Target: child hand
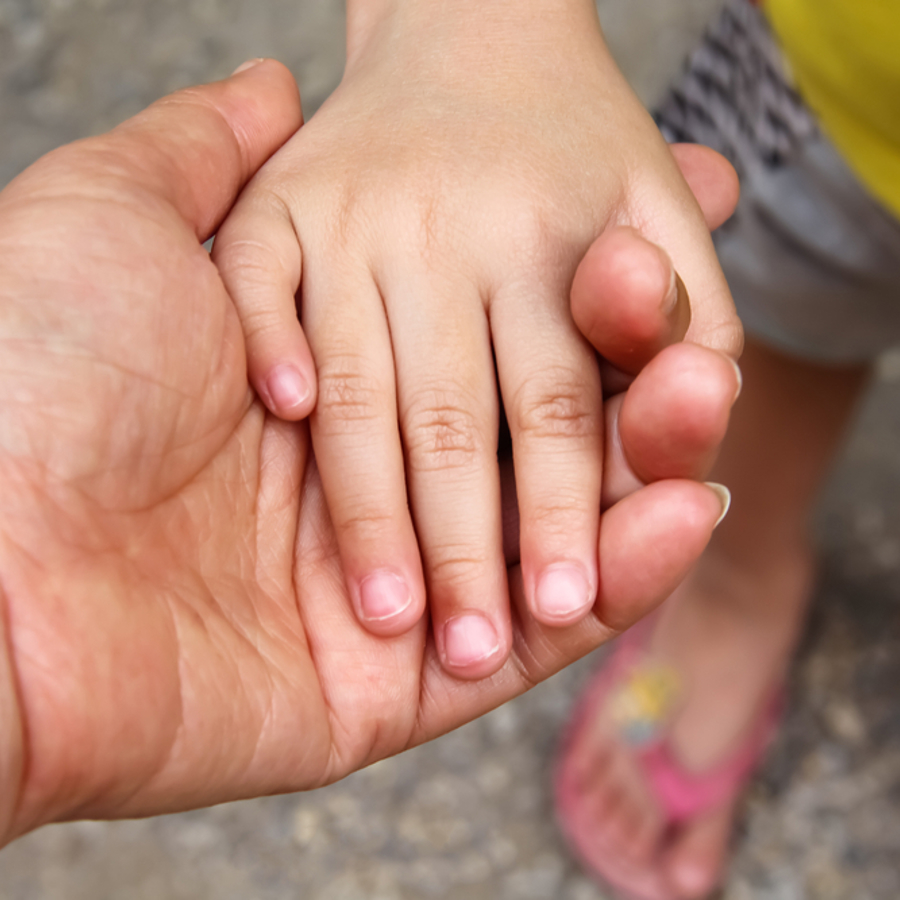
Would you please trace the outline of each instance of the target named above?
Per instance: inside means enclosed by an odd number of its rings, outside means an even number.
[[[318,367],[318,402],[310,425],[353,603],[362,621],[373,631],[392,635],[407,630],[424,611],[426,579],[442,665],[461,677],[485,677],[503,664],[511,639],[502,549],[496,442],[498,414],[494,361],[512,434],[521,522],[522,573],[529,609],[545,624],[569,625],[591,609],[597,590],[602,447],[601,390],[595,356],[570,319],[568,293],[575,267],[594,236],[612,225],[631,224],[669,251],[692,294],[692,337],[734,352],[740,334],[702,219],[655,128],[610,62],[588,3],[546,21],[501,2],[479,10],[480,33],[472,35],[473,15],[404,9],[351,34],[347,73],[341,86],[316,117],[275,156],[247,189],[217,238],[214,254],[244,323],[254,385],[275,412],[292,414],[266,386],[273,374],[309,365],[293,301],[299,287],[302,318]],[[309,409],[309,396],[292,413]]]

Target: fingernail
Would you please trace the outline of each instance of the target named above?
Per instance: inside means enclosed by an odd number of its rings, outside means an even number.
[[[310,389],[306,380],[294,366],[284,365],[274,369],[267,378],[266,385],[271,400],[278,412],[287,412],[296,408],[305,402],[310,394]]]
[[[666,253],[660,247],[660,252],[669,268],[670,274],[670,282],[661,305],[662,312],[666,315],[670,314],[676,307],[679,295],[678,286],[678,278],[674,266]]]
[[[498,652],[500,643],[496,630],[490,621],[484,616],[476,614],[467,614],[448,620],[444,627],[444,649],[446,660],[452,667],[465,667],[484,660]]]
[[[254,58],[243,63],[232,72],[232,77],[252,68],[265,61],[265,58]]]
[[[741,370],[737,362],[732,357],[728,356],[726,357],[732,365],[735,371],[737,379],[737,388],[734,396],[733,403],[737,401],[742,391],[743,379]]]
[[[720,500],[722,506],[722,510],[713,527],[716,528],[720,524],[727,514],[730,508],[732,498],[730,490],[723,485],[711,482],[705,482],[706,486],[716,493]]]
[[[359,585],[359,603],[362,617],[368,621],[383,621],[396,616],[403,612],[412,603],[412,596],[406,583],[400,576],[388,571],[379,571],[366,577]]]
[[[583,570],[578,565],[564,564],[556,564],[545,569],[537,583],[535,593],[535,604],[537,609],[547,617],[560,620],[567,620],[590,607],[594,600],[592,588]]]

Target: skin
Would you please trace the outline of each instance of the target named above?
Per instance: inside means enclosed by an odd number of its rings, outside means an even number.
[[[390,640],[370,633],[357,620],[306,424],[287,423],[269,415],[247,381],[245,340],[232,296],[201,244],[216,230],[248,179],[301,124],[296,85],[283,66],[263,61],[226,81],[167,97],[109,134],[59,149],[32,166],[0,194],[0,672],[0,841],[5,842],[47,821],[143,816],[276,792],[312,788],[445,732],[508,700],[629,626],[671,591],[703,549],[723,508],[716,492],[682,477],[640,486],[603,513],[597,552],[604,565],[598,601],[579,623],[565,628],[544,626],[528,614],[521,569],[503,570],[511,586],[510,655],[491,678],[462,682],[447,673],[426,620]],[[678,344],[653,359],[656,366],[680,365],[683,389],[696,395],[696,419],[669,421],[659,441],[707,440],[693,467],[697,475],[723,429],[738,381],[727,358],[706,348]],[[651,404],[655,366],[642,368],[623,400]],[[582,270],[586,286],[601,284],[605,273],[589,264]],[[641,472],[639,444],[631,468]],[[627,342],[627,318],[616,338]]]
[[[818,365],[784,355],[750,339],[741,363],[747,385],[736,407],[712,476],[730,485],[735,505],[698,563],[657,615],[647,649],[654,659],[677,670],[689,688],[667,730],[669,744],[677,759],[691,771],[704,772],[728,758],[745,741],[785,680],[792,655],[803,630],[815,576],[814,553],[810,529],[810,514],[868,377],[865,366]],[[594,867],[634,896],[647,900],[698,900],[711,894],[723,879],[739,798],[725,801],[673,829],[668,827],[642,769],[605,711],[600,709],[596,722],[573,747],[573,756],[581,771],[581,793],[585,809],[590,809],[596,838]]]
[[[312,438],[354,609],[372,633],[397,636],[416,626],[428,604],[442,666],[459,678],[481,679],[501,670],[513,645],[502,543],[501,491],[494,451],[502,397],[515,455],[523,586],[529,613],[546,626],[568,627],[592,610],[601,580],[597,512],[603,491],[602,383],[596,357],[569,315],[569,290],[579,262],[596,237],[630,227],[656,247],[658,274],[676,268],[691,298],[690,341],[737,357],[742,334],[701,213],[670,151],[618,71],[606,48],[590,0],[458,0],[437,4],[423,0],[359,0],[348,4],[348,60],[343,82],[315,117],[284,146],[252,181],[218,235],[214,253],[247,335],[250,379],[270,410],[289,420],[310,416]],[[657,303],[677,302],[678,291],[667,283]],[[625,362],[638,367],[659,349],[647,341],[644,357]]]

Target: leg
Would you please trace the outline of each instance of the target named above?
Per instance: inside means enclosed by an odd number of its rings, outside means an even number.
[[[750,341],[742,361],[745,388],[732,417],[732,424],[713,477],[733,490],[733,506],[692,575],[660,611],[648,646],[653,657],[677,670],[683,687],[683,702],[669,728],[671,749],[687,770],[703,772],[739,746],[784,675],[804,618],[813,571],[808,525],[810,510],[866,377],[866,368],[828,368],[795,361]],[[602,859],[616,858],[634,871],[637,894],[650,897],[703,897],[718,880],[731,827],[732,807],[714,809],[674,830],[668,828],[631,749],[621,742],[611,721],[600,712],[597,726],[582,730],[581,744],[570,751],[580,760],[579,771],[589,772],[582,786],[592,810]]]

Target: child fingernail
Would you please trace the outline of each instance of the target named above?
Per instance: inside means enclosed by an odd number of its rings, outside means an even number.
[[[444,652],[447,663],[454,668],[461,668],[485,660],[499,651],[500,641],[494,626],[485,616],[477,614],[465,614],[447,621],[444,627]]]
[[[308,398],[310,394],[310,388],[306,380],[298,370],[292,366],[279,366],[270,373],[266,382],[266,386],[272,403],[277,411],[283,413],[290,412],[303,404]]]
[[[413,598],[406,583],[400,576],[388,571],[379,571],[366,577],[359,585],[359,603],[362,618],[368,621],[382,621],[395,617],[408,608]]]
[[[569,564],[556,564],[545,569],[537,583],[535,593],[535,606],[545,617],[563,622],[573,618],[590,607],[594,600],[593,591],[585,574],[580,566]]]
[[[715,523],[714,528],[718,527],[729,511],[732,500],[732,496],[730,490],[722,484],[711,482],[705,482],[706,486],[716,493],[722,505],[722,510],[718,518]]]

